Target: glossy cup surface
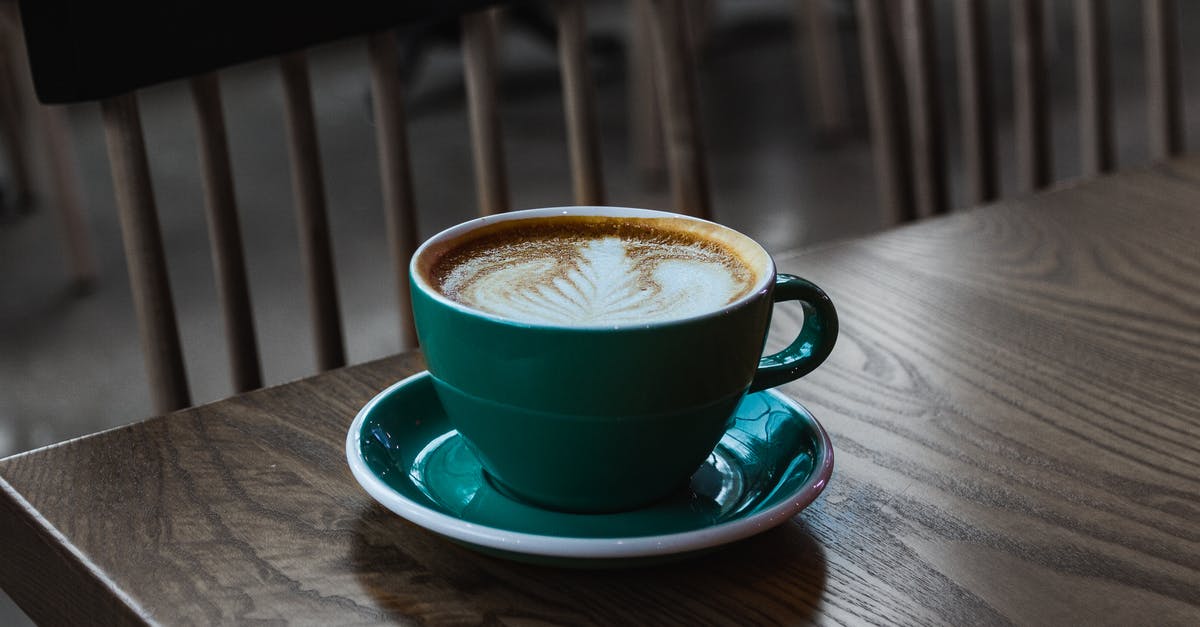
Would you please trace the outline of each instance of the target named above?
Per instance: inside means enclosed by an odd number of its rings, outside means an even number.
[[[690,318],[625,326],[569,327],[526,323],[502,318],[453,302],[438,292],[427,275],[431,252],[468,232],[501,221],[537,217],[593,215],[633,218],[682,218],[678,215],[648,210],[605,207],[566,207],[520,211],[472,220],[436,235],[418,249],[410,269],[414,314],[419,337],[437,393],[452,423],[474,450],[498,487],[534,504],[564,511],[595,512],[629,510],[658,500],[683,485],[719,442],[757,370],[770,320],[776,268],[768,255],[753,240],[724,227],[688,217],[698,225],[741,240],[758,251],[755,284],[749,293],[718,310]]]

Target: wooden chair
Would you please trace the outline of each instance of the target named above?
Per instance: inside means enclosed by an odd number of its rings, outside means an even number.
[[[850,118],[846,104],[848,86],[844,62],[838,40],[837,11],[831,0],[791,0],[797,57],[812,126],[818,140],[827,144],[846,134],[850,127]],[[654,64],[650,62],[653,38],[650,23],[653,0],[628,0],[628,69],[630,158],[634,170],[644,182],[652,182],[659,179],[665,168],[664,140]],[[717,10],[712,0],[694,0],[680,5],[681,14],[673,19],[687,25],[684,35],[694,56],[698,56],[716,28]]]
[[[32,94],[32,85],[24,55],[24,42],[16,2],[0,2],[0,135],[10,171],[10,198],[6,199],[18,213],[31,209],[32,203],[39,202],[54,207],[58,215],[70,275],[75,286],[82,290],[89,289],[96,277],[96,264],[86,223],[83,195],[66,113],[62,107],[38,105]],[[35,175],[45,171],[48,186],[39,190],[40,177]],[[40,151],[32,150],[35,144],[41,147]]]
[[[941,99],[932,3],[928,0],[904,0],[896,4],[879,0],[856,0],[875,164],[880,186],[880,201],[895,223],[946,212],[949,208],[945,156],[946,129],[939,105]],[[996,130],[988,56],[987,0],[963,0],[953,3],[963,164],[968,204],[989,202],[999,196]],[[1016,180],[1019,192],[1039,190],[1053,183],[1052,159],[1043,8],[1041,0],[1012,0],[1005,3],[1011,13]],[[1106,7],[1103,0],[1074,0],[1074,13],[1078,68],[1080,150],[1084,177],[1110,171],[1115,164]],[[1153,159],[1165,159],[1183,152],[1182,116],[1176,7],[1172,0],[1143,0],[1150,152]]]
[[[155,410],[162,413],[191,405],[136,94],[142,86],[177,79],[188,80],[195,105],[209,229],[234,390],[242,391],[261,386],[262,382],[217,73],[219,67],[277,55],[283,83],[290,163],[318,368],[337,368],[346,362],[305,47],[359,34],[367,37],[382,187],[403,347],[417,343],[410,316],[407,264],[417,243],[402,94],[392,26],[408,20],[461,13],[463,51],[479,208],[483,215],[510,209],[496,101],[494,9],[477,10],[497,3],[490,0],[419,3],[341,3],[335,11],[294,10],[284,22],[272,14],[255,15],[241,6],[222,20],[212,3],[173,3],[169,27],[147,30],[130,25],[154,22],[124,6],[102,8],[78,2],[67,20],[61,2],[28,1],[21,5],[38,96],[45,102],[101,102],[127,260]],[[708,195],[695,112],[694,84],[676,18],[681,0],[652,0],[655,55],[665,80],[663,95],[671,144],[671,169],[677,210],[708,216]],[[584,44],[584,3],[580,0],[554,0],[575,204],[604,203],[598,139]],[[64,51],[81,49],[101,58],[64,57]],[[211,32],[221,32],[226,39],[216,46]]]
[[[838,40],[838,30],[836,13],[829,0],[793,0],[798,58],[803,69],[803,77],[808,106],[818,136],[825,140],[835,138],[848,130],[850,123],[847,107],[847,90],[845,66]]]

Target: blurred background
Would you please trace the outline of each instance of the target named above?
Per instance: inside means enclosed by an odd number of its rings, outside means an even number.
[[[725,0],[706,3],[705,19],[692,30],[697,58],[701,113],[716,220],[755,237],[771,251],[810,246],[891,226],[879,204],[867,126],[854,2],[829,0],[835,44],[845,72],[837,78],[843,122],[834,129],[816,119],[803,29],[797,23],[799,2],[788,0]],[[0,457],[146,418],[151,406],[132,307],[99,108],[92,104],[65,108],[85,207],[85,229],[96,263],[96,278],[84,288],[72,280],[47,177],[35,168],[33,194],[26,204],[12,192],[13,163],[4,163],[0,212]],[[353,364],[400,351],[384,227],[365,44],[359,40],[321,46],[309,52],[348,357]],[[221,80],[264,374],[268,386],[315,372],[291,194],[277,65],[266,61],[222,71]],[[176,82],[141,90],[145,129],[194,403],[205,403],[231,394],[205,221],[192,108],[186,83]],[[460,53],[454,26],[399,33],[421,239],[477,214]],[[501,41],[501,112],[514,208],[570,204],[571,193],[554,37],[535,17],[505,19]],[[670,208],[664,172],[642,151],[631,127],[629,2],[598,0],[587,3],[591,66],[595,79],[609,205]],[[1118,168],[1148,164],[1141,3],[1109,1]],[[1066,182],[1080,173],[1072,1],[1044,0],[1053,118],[1054,178]],[[1013,189],[1010,16],[1007,2],[993,1],[989,18],[1003,196]],[[948,121],[951,205],[966,205],[958,176],[951,1],[933,2],[939,27],[938,58]],[[1179,3],[1184,102],[1196,102],[1200,68],[1200,6]],[[1189,146],[1200,140],[1200,115],[1184,114]],[[26,138],[35,160],[45,158],[43,146]]]
[[[731,0],[709,3],[702,30],[694,30],[703,123],[717,220],[751,235],[773,252],[858,234],[889,226],[879,206],[864,108],[861,66],[852,1],[830,1],[843,68],[844,125],[830,132],[814,120],[796,3],[785,0]],[[86,229],[96,260],[97,278],[82,290],[69,275],[60,227],[44,177],[36,169],[33,201],[23,208],[9,192],[0,221],[0,457],[147,417],[151,410],[130,297],[98,105],[73,105],[66,109],[85,204]],[[399,351],[372,125],[365,45],[355,41],[314,47],[309,54],[349,360],[355,364]],[[291,195],[277,66],[270,62],[240,65],[221,73],[235,177],[266,382],[271,385],[314,373]],[[176,82],[141,90],[145,129],[194,401],[201,404],[230,394],[207,237],[191,105],[186,83]],[[400,34],[421,239],[476,214],[460,52],[452,26]],[[501,113],[515,209],[571,203],[555,43],[535,19],[506,19],[501,42]],[[610,205],[670,208],[664,175],[631,145],[627,1],[588,2],[589,36]],[[1110,2],[1118,168],[1147,163],[1140,3]],[[1079,175],[1072,2],[1047,0],[1046,50],[1051,70],[1055,180]],[[1012,192],[1010,16],[1006,2],[991,2],[990,24],[1004,196]],[[954,118],[954,52],[950,2],[934,2],[941,35],[938,50],[947,117]],[[1180,19],[1185,93],[1200,82],[1200,43],[1187,35],[1200,29],[1200,11],[1183,4]],[[952,207],[965,204],[958,176],[950,177]],[[956,164],[955,125],[950,121],[948,161]],[[1195,138],[1200,117],[1185,115],[1188,136]]]
[[[728,0],[709,3],[702,29],[695,29],[701,112],[717,221],[743,231],[774,251],[815,244],[890,226],[878,203],[866,118],[853,2],[829,1],[845,75],[839,77],[844,123],[832,132],[813,118],[803,29],[797,28],[797,3],[787,0]],[[99,106],[73,105],[66,109],[86,211],[86,229],[96,260],[97,278],[86,290],[73,283],[46,177],[36,170],[34,194],[25,208],[8,192],[0,218],[0,457],[147,417],[151,412],[124,262]],[[265,380],[273,385],[314,373],[291,194],[277,65],[269,62],[239,65],[220,74]],[[309,53],[345,331],[351,364],[399,351],[384,235],[365,45],[359,40],[316,47]],[[230,394],[205,223],[193,116],[187,84],[178,81],[139,91],[191,388],[197,404]],[[453,25],[400,33],[420,238],[476,215],[476,205],[460,53]],[[572,202],[555,44],[538,20],[513,16],[503,22],[499,93],[514,208],[553,206]],[[589,1],[588,24],[609,205],[670,208],[666,179],[631,142],[628,1]],[[1141,3],[1109,2],[1118,168],[1147,163]],[[1079,175],[1072,1],[1046,1],[1046,48],[1051,70],[1055,180]],[[1010,17],[1007,2],[992,2],[989,20],[1003,195],[1012,190]],[[956,115],[951,2],[934,2],[940,35],[938,54],[947,118]],[[1200,29],[1200,11],[1183,3],[1180,17],[1185,103],[1200,79],[1200,41],[1187,35]],[[952,207],[966,204],[958,176],[950,176]],[[948,162],[956,164],[955,122],[948,120]],[[1184,113],[1188,136],[1196,138],[1200,117]]]

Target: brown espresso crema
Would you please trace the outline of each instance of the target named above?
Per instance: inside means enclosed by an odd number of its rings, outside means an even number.
[[[764,251],[746,237],[714,225],[685,219],[584,216],[556,216],[496,222],[435,246],[423,256],[422,272],[431,285],[445,297],[474,309],[521,322],[567,326],[627,325],[685,318],[716,311],[750,293],[770,266]]]

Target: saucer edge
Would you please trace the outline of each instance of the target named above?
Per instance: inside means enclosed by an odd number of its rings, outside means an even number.
[[[701,529],[670,534],[624,538],[581,538],[552,536],[509,531],[475,524],[435,511],[398,494],[371,471],[361,455],[360,434],[362,425],[375,406],[395,391],[429,375],[427,371],[421,371],[389,386],[377,394],[359,410],[349,429],[346,442],[347,461],[356,480],[373,499],[402,518],[452,540],[483,550],[551,559],[603,560],[657,557],[698,552],[744,539],[781,524],[812,503],[823,490],[832,474],[833,450],[828,434],[816,419],[796,401],[774,390],[761,391],[786,405],[810,424],[820,440],[810,477],[794,495],[771,507],[744,518]]]

